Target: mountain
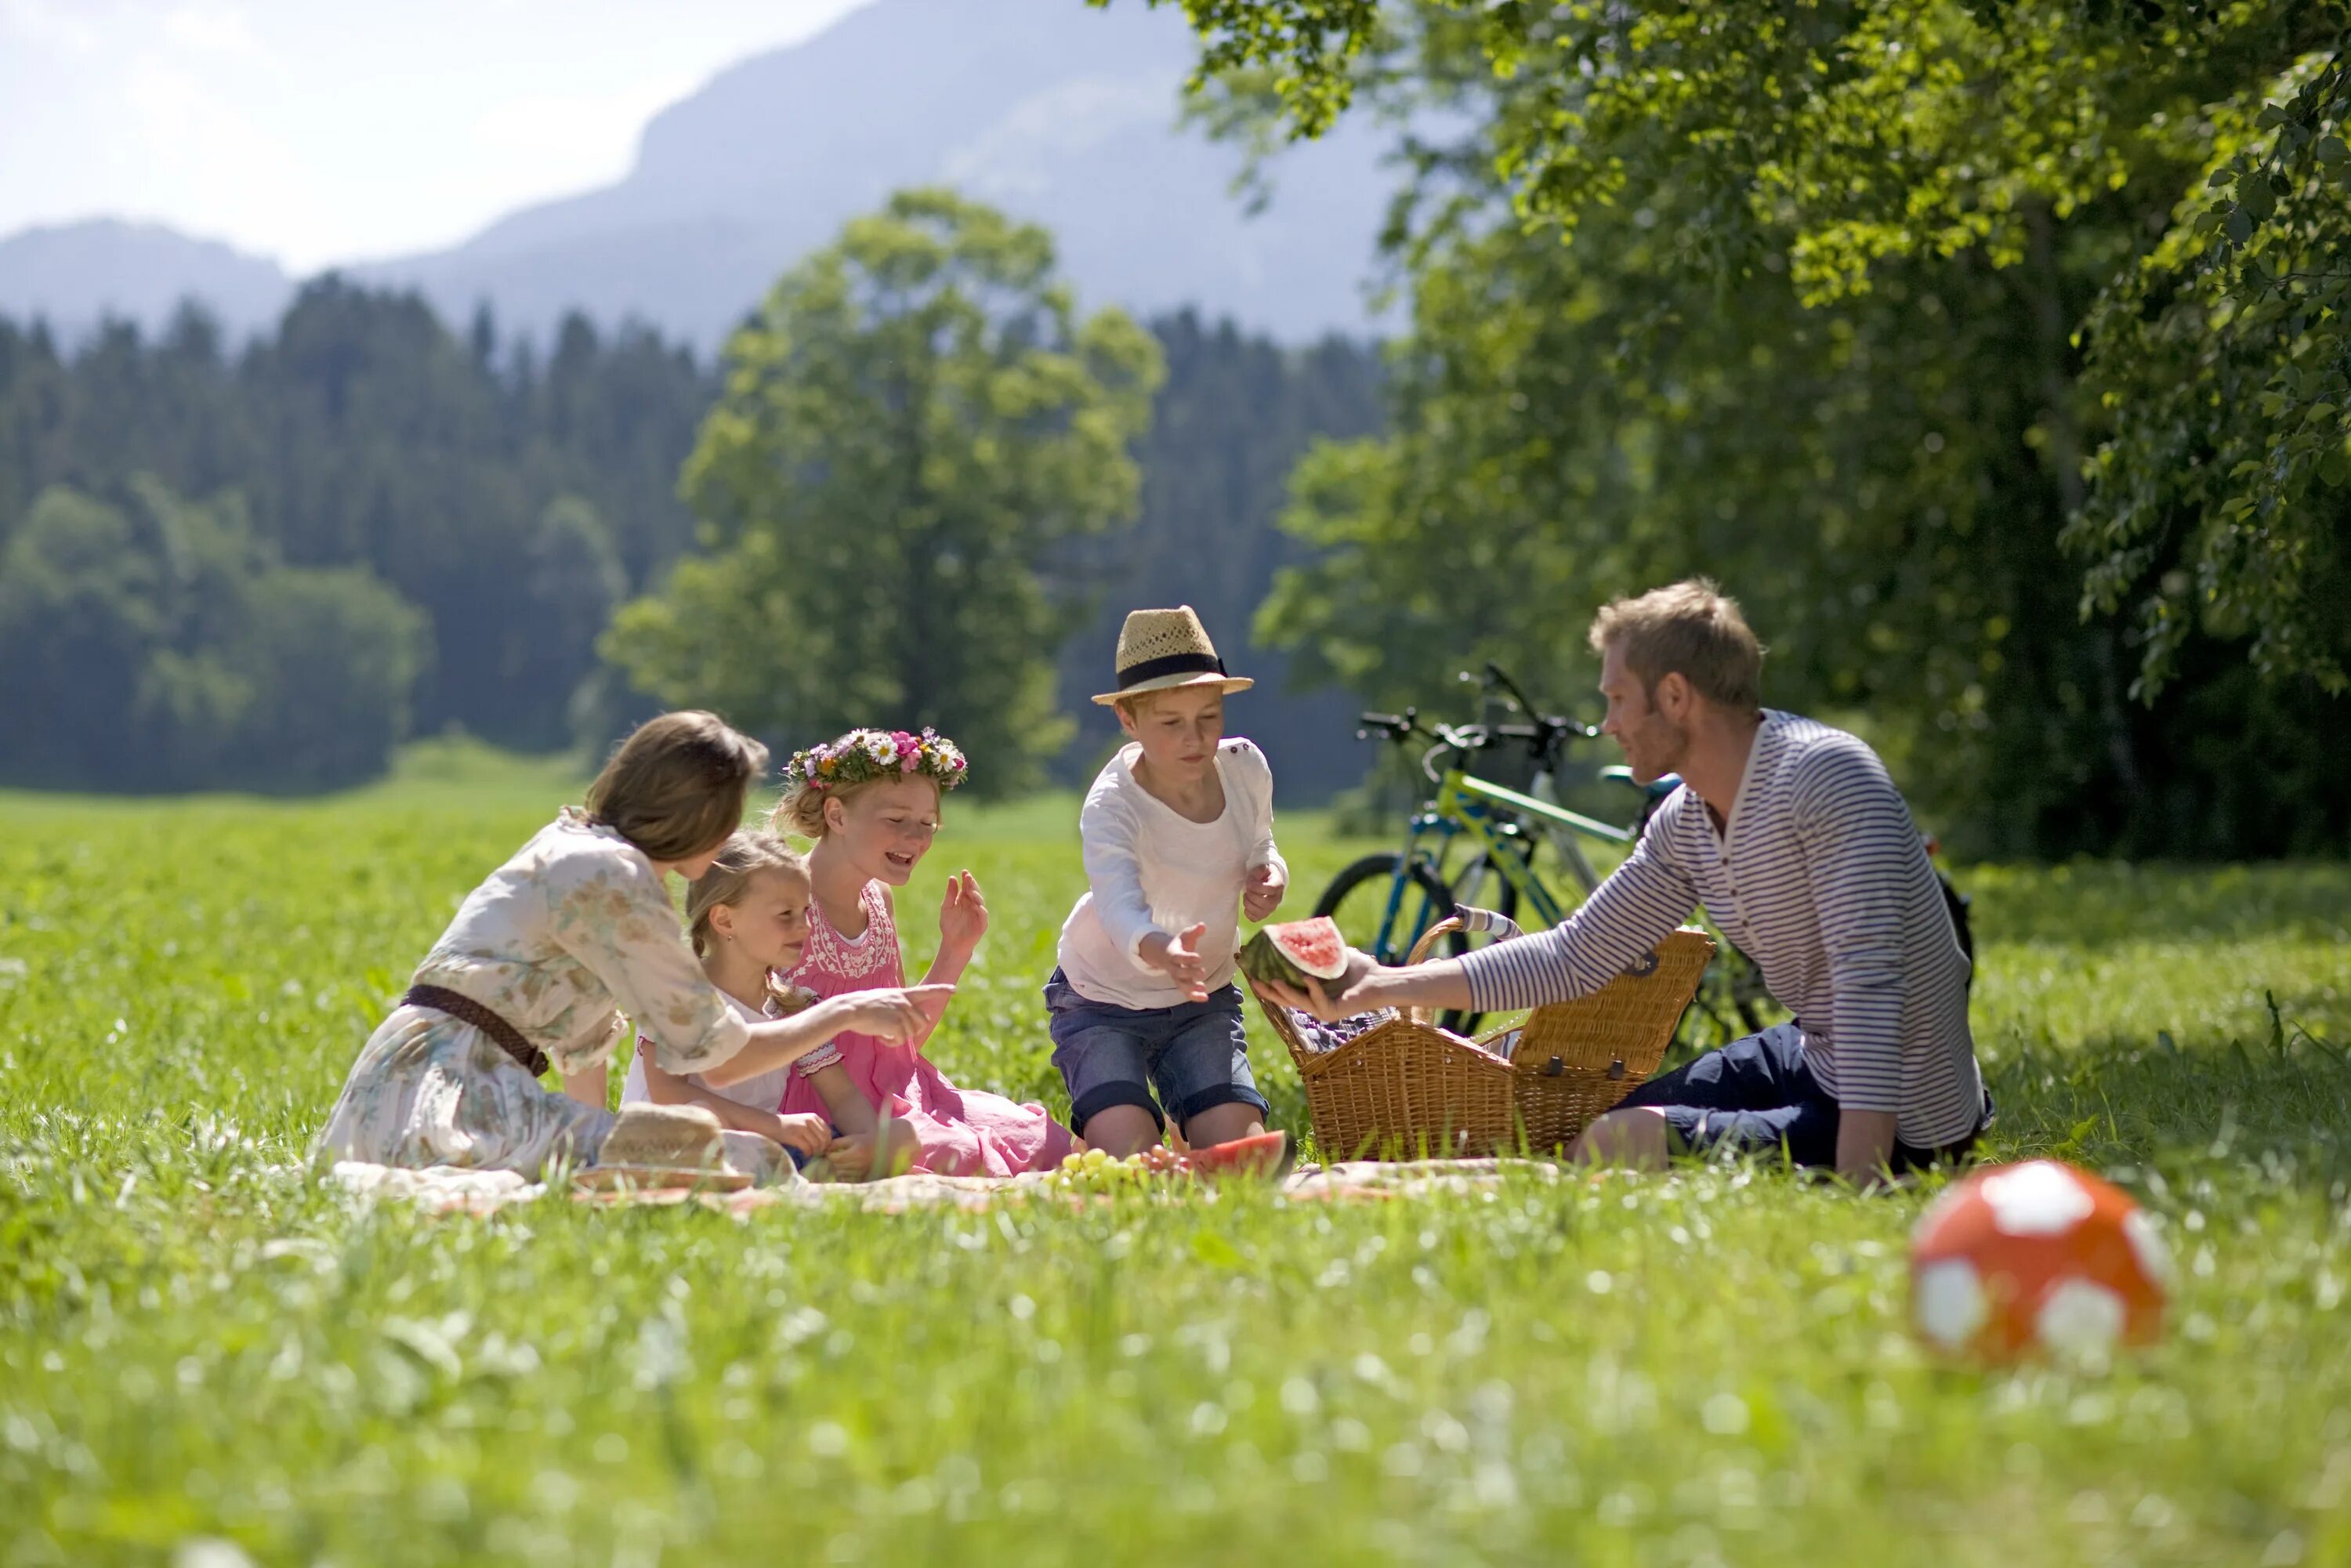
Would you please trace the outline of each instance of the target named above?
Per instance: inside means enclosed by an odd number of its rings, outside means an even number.
[[[786,267],[900,186],[942,182],[1050,227],[1084,303],[1115,302],[1144,314],[1192,304],[1294,340],[1368,325],[1362,288],[1387,191],[1375,130],[1350,121],[1330,140],[1285,152],[1274,166],[1275,200],[1254,217],[1231,190],[1241,155],[1178,123],[1178,89],[1194,58],[1194,40],[1178,10],[1126,3],[1102,13],[1069,0],[877,0],[807,41],[744,60],[650,122],[632,172],[612,186],[518,211],[453,250],[350,269],[358,278],[417,286],[454,321],[488,299],[504,326],[539,333],[574,306],[605,321],[636,316],[705,348],[715,345]]]
[[[110,314],[159,328],[189,296],[204,300],[233,340],[274,324],[294,289],[292,280],[273,262],[238,252],[225,245],[191,237],[157,225],[103,219],[57,226],[31,228],[0,240],[0,316],[25,320],[39,316],[63,340],[76,340]]]
[[[451,250],[340,268],[356,281],[418,287],[455,324],[488,301],[503,328],[550,340],[555,324],[573,308],[610,325],[633,316],[707,352],[758,302],[780,272],[899,187],[940,182],[1050,227],[1083,304],[1118,303],[1146,316],[1190,305],[1292,341],[1370,328],[1364,289],[1389,186],[1378,128],[1350,119],[1324,141],[1284,151],[1272,163],[1273,201],[1254,215],[1233,189],[1243,154],[1179,123],[1179,90],[1196,47],[1180,10],[1128,0],[1102,12],[1072,0],[874,0],[808,40],[740,61],[648,124],[632,170],[613,185],[518,210]],[[42,317],[70,339],[110,311],[160,328],[183,296],[204,299],[235,336],[275,319],[292,286],[275,264],[151,225],[105,221],[26,231],[0,243],[0,316]]]

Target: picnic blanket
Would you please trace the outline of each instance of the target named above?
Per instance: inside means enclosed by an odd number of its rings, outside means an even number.
[[[863,1183],[789,1182],[734,1192],[684,1185],[567,1189],[571,1200],[601,1207],[699,1206],[743,1218],[765,1208],[838,1207],[888,1213],[942,1207],[977,1210],[1005,1202],[1087,1202],[1109,1196],[1062,1184],[1054,1173],[1026,1173],[1008,1177],[954,1176],[917,1172]],[[1565,1168],[1547,1161],[1490,1158],[1397,1162],[1360,1161],[1299,1168],[1275,1186],[1280,1197],[1308,1201],[1380,1201],[1493,1190],[1512,1178],[1556,1181],[1569,1178]],[[326,1179],[362,1201],[406,1201],[434,1213],[487,1214],[506,1207],[559,1196],[548,1182],[533,1182],[515,1173],[446,1168],[410,1169],[345,1161],[334,1164]],[[1187,1182],[1171,1180],[1134,1190],[1178,1194],[1187,1191]]]

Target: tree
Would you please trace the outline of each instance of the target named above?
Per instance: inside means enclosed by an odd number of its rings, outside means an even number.
[[[1509,153],[1552,89],[1539,76],[1490,70],[1477,33],[1432,8],[1388,40],[1364,81],[1403,121],[1435,99],[1448,113],[1409,142],[1415,169],[1391,236],[1411,287],[1412,332],[1391,350],[1392,419],[1386,438],[1320,446],[1296,472],[1290,522],[1314,554],[1281,576],[1259,622],[1262,635],[1296,648],[1300,674],[1348,684],[1384,706],[1458,704],[1454,670],[1495,656],[1560,702],[1591,686],[1583,628],[1601,600],[1696,571],[1714,573],[1739,592],[1771,643],[1770,697],[1865,728],[1938,827],[1976,852],[2274,852],[2336,846],[2351,836],[2351,795],[2334,781],[2351,750],[2295,712],[2304,694],[2286,685],[2255,697],[2202,652],[2180,662],[2174,685],[2133,705],[2131,628],[2080,617],[2081,573],[2060,547],[2094,430],[2071,329],[2167,207],[2184,169],[2142,145],[2134,176],[2059,219],[2028,214],[2013,260],[1979,246],[1876,257],[1864,287],[1823,296],[1782,249],[1739,271],[1692,258],[1720,197],[1704,178],[1643,186],[1638,203],[1591,205],[1565,246],[1552,225],[1527,223]],[[2250,799],[2220,758],[2231,751],[2296,758]]]
[[[1190,603],[1199,611],[1228,664],[1257,677],[1259,684],[1232,721],[1265,747],[1288,801],[1315,802],[1360,778],[1362,757],[1351,740],[1357,706],[1343,692],[1293,690],[1282,652],[1253,639],[1251,623],[1280,568],[1303,562],[1309,549],[1276,527],[1290,470],[1316,436],[1364,436],[1382,427],[1382,373],[1376,347],[1333,338],[1305,348],[1289,348],[1224,321],[1211,328],[1186,310],[1150,323],[1167,364],[1147,434],[1134,449],[1142,477],[1139,508],[1132,522],[1061,552],[1050,574],[1056,584],[1090,605],[1090,614],[1062,649],[1059,680],[1079,730],[1056,775],[1063,781],[1082,786],[1122,737],[1113,712],[1083,700],[1105,680],[1123,615],[1137,605]]]
[[[1133,511],[1138,477],[1127,447],[1145,428],[1162,363],[1154,340],[1116,309],[1081,318],[1054,271],[1049,235],[943,190],[903,193],[783,277],[757,315],[727,342],[724,390],[685,467],[682,491],[702,523],[706,554],[682,561],[660,593],[624,608],[606,641],[607,653],[664,702],[714,706],[740,724],[800,741],[860,725],[937,726],[966,747],[979,788],[1006,792],[1032,783],[1070,729],[1054,710],[1051,654],[1071,615],[1040,580],[1048,553]]]
[[[120,507],[58,486],[44,493],[0,556],[0,732],[11,737],[0,771],[8,783],[100,789],[248,789],[296,792],[357,783],[381,773],[407,729],[410,704],[426,643],[421,615],[362,568],[287,568],[256,535],[235,497],[191,505],[152,479],[138,478]]]
[[[201,309],[184,308],[160,337],[114,323],[72,355],[60,355],[44,329],[0,322],[0,545],[53,486],[130,507],[129,475],[148,474],[181,497],[241,496],[253,540],[295,568],[360,567],[426,614],[432,649],[423,681],[405,698],[426,730],[457,725],[504,745],[539,750],[570,743],[572,698],[597,666],[592,643],[615,603],[646,584],[692,542],[692,520],[675,494],[677,476],[714,387],[688,353],[636,327],[602,334],[577,317],[564,322],[549,357],[500,340],[486,311],[462,342],[414,297],[362,289],[330,277],[305,287],[273,332],[233,356]],[[217,670],[189,668],[175,691],[225,693]],[[78,723],[103,727],[99,710],[78,709]]]
[[[88,497],[62,489],[43,493],[11,536],[0,565],[0,729],[10,740],[0,759],[13,783],[53,787],[132,787],[130,721],[152,646],[162,629],[162,573],[152,553],[140,548],[128,517]],[[89,722],[93,714],[110,716],[102,727]]]
[[[2142,233],[2105,256],[2086,341],[2114,423],[2100,436],[2085,489],[2072,486],[2068,541],[2087,563],[2084,611],[2137,606],[2139,694],[2150,700],[2172,673],[2189,630],[2247,638],[2263,673],[2345,686],[2341,617],[2334,612],[2351,473],[2350,189],[2343,135],[2347,16],[2338,4],[2088,5],[2049,0],[1986,9],[1938,0],[1877,0],[1837,9],[1749,0],[1697,7],[1452,0],[1179,0],[1205,42],[1199,83],[1270,94],[1298,134],[1315,135],[1355,99],[1443,59],[1422,81],[1505,83],[1482,152],[1520,222],[1569,235],[1605,212],[1675,213],[1655,246],[1658,262],[1728,287],[1776,265],[1809,307],[1855,297],[1904,265],[1974,255],[1996,268],[2025,263],[2058,226],[2134,182],[2155,182],[2161,244],[2147,256]]]

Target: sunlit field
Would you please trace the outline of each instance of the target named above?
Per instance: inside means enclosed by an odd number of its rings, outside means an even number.
[[[287,1563],[2332,1563],[2351,1560],[2351,869],[1962,868],[1983,950],[1975,1018],[2001,1111],[1997,1154],[2055,1153],[2120,1179],[2158,1216],[2180,1271],[2167,1343],[2115,1368],[1985,1374],[1936,1366],[1906,1334],[1904,1241],[1929,1193],[1865,1198],[1765,1170],[1690,1170],[1663,1178],[1513,1179],[1497,1192],[1384,1203],[1307,1205],[1251,1189],[1008,1205],[988,1213],[586,1208],[559,1197],[478,1219],[362,1204],[315,1181],[305,1156],[351,1058],[458,900],[567,796],[562,776],[438,758],[383,788],[317,804],[0,798],[0,1561],[18,1564],[166,1560]],[[982,810],[957,804],[900,918],[919,972],[941,873],[975,868],[995,924],[932,1051],[952,1078],[1065,1107],[1037,995],[1080,882],[1072,800]],[[1301,914],[1327,875],[1365,848],[1295,815],[1282,823]],[[1295,1073],[1257,1022],[1259,1071],[1283,1124],[1305,1130]]]

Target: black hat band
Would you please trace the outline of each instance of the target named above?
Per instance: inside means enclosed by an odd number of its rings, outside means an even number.
[[[1123,691],[1145,682],[1177,674],[1210,674],[1222,676],[1228,673],[1221,658],[1211,653],[1187,653],[1166,655],[1140,662],[1118,671],[1118,686]]]

